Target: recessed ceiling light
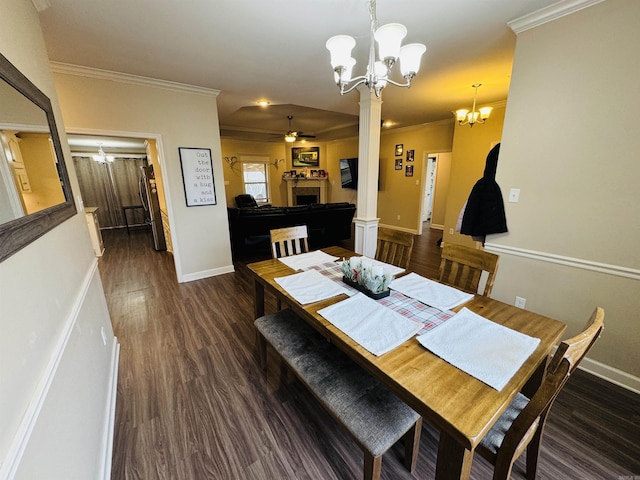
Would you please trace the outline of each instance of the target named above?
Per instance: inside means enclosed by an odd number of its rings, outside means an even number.
[[[266,100],[260,100],[256,102],[258,103],[257,104],[262,107],[266,107],[266,106],[270,105],[270,102]]]

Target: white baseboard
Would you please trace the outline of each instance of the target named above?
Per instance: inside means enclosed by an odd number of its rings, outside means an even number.
[[[116,404],[118,371],[120,347],[117,337],[113,337],[113,345],[110,366],[111,373],[108,388],[108,399],[106,409],[103,444],[104,457],[102,460],[103,468],[101,469],[102,473],[102,480],[110,480],[112,463]]]
[[[581,362],[578,368],[614,384],[637,394],[640,394],[640,378],[634,376],[622,371],[585,357]]]
[[[415,235],[419,234],[417,229],[412,229],[404,227],[395,226],[383,224],[379,224],[378,227],[386,228],[392,230],[400,231],[413,234]]]
[[[179,284],[211,277],[223,274],[229,273],[233,273],[235,270],[233,264],[226,266],[222,267],[188,274],[182,274],[178,280]]]

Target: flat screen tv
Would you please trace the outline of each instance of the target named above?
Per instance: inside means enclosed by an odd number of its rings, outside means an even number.
[[[358,179],[358,158],[350,158],[348,159],[340,159],[339,163],[340,169],[341,182],[342,188],[357,189]]]

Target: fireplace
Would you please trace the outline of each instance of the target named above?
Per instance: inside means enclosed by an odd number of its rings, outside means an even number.
[[[319,200],[318,195],[314,194],[296,194],[295,199],[295,205],[306,205],[310,204],[319,203]]]
[[[296,205],[300,205],[316,203],[326,203],[326,190],[327,178],[300,178],[296,179],[286,179],[288,195],[287,198],[287,205],[291,206]]]

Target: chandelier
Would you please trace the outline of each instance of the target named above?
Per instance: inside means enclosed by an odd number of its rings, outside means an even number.
[[[482,124],[488,119],[492,111],[492,107],[484,107],[476,111],[477,90],[483,84],[476,83],[471,86],[475,88],[475,92],[472,110],[464,109],[455,110],[456,118],[460,126],[468,124],[471,128],[475,123]]]
[[[109,163],[113,163],[115,160],[114,156],[110,155],[106,155],[102,148],[102,144],[100,143],[99,142],[99,147],[98,154],[96,155],[92,155],[93,160],[97,162],[98,163],[104,164],[108,162]]]
[[[421,57],[426,50],[425,45],[416,43],[400,46],[408,30],[402,24],[392,23],[378,27],[378,21],[376,15],[376,0],[368,1],[371,24],[371,29],[369,43],[369,59],[366,74],[351,79],[353,67],[357,61],[350,54],[356,43],[353,37],[346,35],[338,35],[330,38],[325,44],[331,55],[331,64],[334,70],[334,77],[342,95],[351,92],[359,85],[364,84],[379,97],[382,90],[388,83],[401,87],[410,87],[413,78],[419,70]],[[389,78],[390,71],[398,59],[400,60],[400,71],[406,82],[402,83],[395,82]],[[374,39],[378,45],[378,62],[376,60]]]

